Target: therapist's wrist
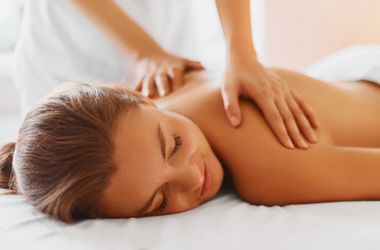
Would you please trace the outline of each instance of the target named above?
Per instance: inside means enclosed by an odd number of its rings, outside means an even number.
[[[256,52],[253,50],[238,50],[236,51],[228,52],[227,57],[227,63],[230,64],[242,64],[246,63],[253,64],[261,65],[261,64],[258,60],[258,58]]]
[[[227,47],[227,54],[232,57],[236,56],[240,56],[246,54],[252,54],[256,55],[256,53],[254,45],[251,38],[246,36],[239,35],[235,35],[230,39],[226,39]]]
[[[148,58],[161,57],[166,55],[167,53],[164,49],[157,45],[153,45],[149,46],[146,46],[133,50],[130,54],[134,61],[137,61]]]

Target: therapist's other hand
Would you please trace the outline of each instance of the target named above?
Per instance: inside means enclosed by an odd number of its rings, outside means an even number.
[[[184,75],[189,72],[196,70],[200,70],[204,69],[203,65],[199,62],[176,56],[163,52],[162,52],[147,56],[137,59],[135,63],[137,80],[136,90],[141,92],[144,95],[150,98],[156,98],[165,96],[181,87],[184,83]]]
[[[256,58],[251,58],[237,59],[229,60],[222,84],[221,91],[225,109],[228,118],[232,126],[236,127],[240,125],[242,118],[239,103],[239,96],[247,97],[253,100],[261,110],[274,133],[281,144],[289,148],[299,147],[305,149],[309,147],[304,138],[306,138],[311,142],[317,142],[317,137],[312,128],[319,128],[318,122],[311,108],[303,98],[295,91],[290,89],[287,83],[272,71],[266,68],[259,63]]]

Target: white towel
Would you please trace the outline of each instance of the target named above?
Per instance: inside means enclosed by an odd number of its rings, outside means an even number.
[[[349,47],[341,50],[321,59],[306,69],[304,73],[312,77],[325,81],[347,81],[368,80],[380,84],[380,45],[356,45],[358,46]]]

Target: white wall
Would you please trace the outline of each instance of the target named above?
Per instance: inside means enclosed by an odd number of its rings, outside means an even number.
[[[0,53],[0,114],[7,113],[17,113],[19,110],[19,96],[18,92],[13,84],[12,77],[12,72],[11,68],[12,60],[12,52],[10,51]]]
[[[22,2],[21,0],[1,0],[0,3],[0,114],[9,113],[17,113],[19,109],[19,98],[18,93],[16,89],[13,84],[12,77],[12,50],[16,41],[18,33],[18,27],[20,18],[20,14]]]
[[[292,69],[302,69],[324,56],[337,50],[345,47],[363,43],[380,43],[380,0],[316,0],[265,0],[265,22],[264,52],[267,60],[271,65],[291,68]]]

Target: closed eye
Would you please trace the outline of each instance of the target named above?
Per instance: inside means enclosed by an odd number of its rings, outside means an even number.
[[[172,151],[171,156],[175,155],[175,153],[179,150],[182,145],[182,138],[177,134],[175,133],[173,134],[174,144],[175,142],[174,147]]]
[[[163,212],[167,207],[167,197],[165,192],[164,191],[164,186],[162,186],[162,194],[163,196],[162,201],[160,205],[156,210],[158,212]]]
[[[178,151],[182,145],[182,139],[177,133],[173,133],[174,146],[172,151],[171,153],[171,157],[175,155]],[[162,187],[162,201],[160,205],[156,210],[156,212],[163,212],[167,207],[167,195],[164,189],[164,184]]]

